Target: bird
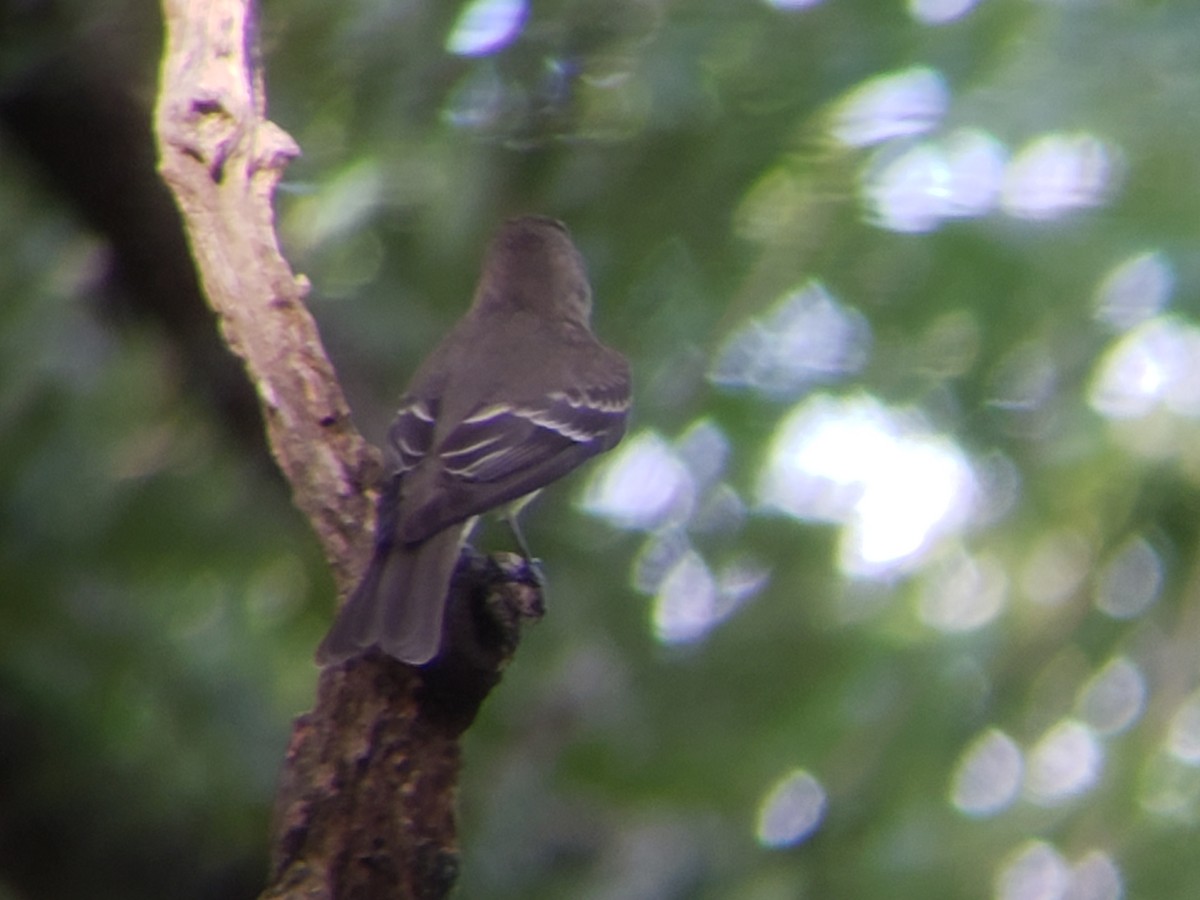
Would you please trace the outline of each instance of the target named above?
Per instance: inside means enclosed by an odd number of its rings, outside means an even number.
[[[448,590],[463,545],[480,514],[523,504],[531,495],[622,440],[631,404],[631,371],[625,356],[601,343],[591,331],[592,292],[584,261],[564,223],[544,216],[525,216],[504,221],[488,247],[470,308],[417,368],[404,393],[386,442],[391,472],[381,491],[373,554],[365,574],[338,613],[315,654],[320,665],[338,664],[375,647],[399,661],[419,667],[438,656]],[[523,553],[530,558],[512,511],[508,517]]]

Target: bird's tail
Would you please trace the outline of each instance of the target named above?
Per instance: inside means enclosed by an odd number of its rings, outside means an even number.
[[[341,662],[374,646],[401,661],[415,665],[426,663],[436,655],[440,646],[443,617],[451,578],[458,560],[465,529],[451,527],[417,544],[384,541],[379,542],[364,578],[340,610],[330,630],[318,647],[316,658],[321,666]]]

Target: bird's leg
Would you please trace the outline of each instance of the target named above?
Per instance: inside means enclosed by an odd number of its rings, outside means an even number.
[[[545,579],[540,560],[534,557],[519,525],[517,517],[518,511],[514,510],[504,515],[505,519],[522,555],[526,561],[530,574],[540,588],[545,588]]]

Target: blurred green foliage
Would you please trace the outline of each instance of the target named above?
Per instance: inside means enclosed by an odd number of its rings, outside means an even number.
[[[365,434],[380,441],[407,373],[467,304],[482,244],[504,216],[537,210],[567,220],[592,269],[598,333],[631,356],[638,385],[633,433],[695,488],[715,449],[690,460],[680,438],[703,422],[727,453],[685,508],[628,528],[582,513],[622,464],[649,497],[658,479],[619,455],[547,494],[528,514],[528,533],[550,572],[549,608],[467,739],[463,898],[1185,898],[1200,892],[1200,695],[1197,559],[1197,222],[1200,218],[1200,8],[1181,0],[984,0],[937,24],[929,11],[957,5],[833,0],[812,4],[571,0],[491,6],[523,13],[486,53],[450,53],[466,3],[266,3],[261,21],[272,117],[304,148],[278,198],[280,230],[291,261],[314,282],[311,304]],[[261,877],[274,782],[292,718],[311,703],[312,652],[335,602],[318,549],[275,474],[188,385],[171,339],[156,327],[104,317],[107,244],[0,134],[0,821],[0,895],[23,896],[250,896]],[[824,394],[837,410],[868,397],[920,447],[952,447],[972,472],[971,509],[886,571],[856,575],[847,548],[856,521],[777,508],[759,489],[789,415]],[[731,338],[812,280],[869,334],[861,362],[781,391],[716,383],[709,375]],[[126,25],[152,37],[153,7],[133,1],[104,9],[62,3],[53,22],[0,61],[8,92],[44,57]],[[863,86],[910,72],[935,72],[946,102],[873,141],[845,141],[846,111]],[[732,562],[752,561],[766,585],[715,610],[671,605],[664,579],[634,585],[671,546],[692,551],[694,586]],[[1002,149],[996,194],[979,210],[903,220],[922,203],[964,202],[944,162],[962,128]],[[1048,135],[1084,153],[1019,189],[1016,161]],[[1132,319],[1104,311],[1115,268],[1144,254],[1154,263],[1120,297]],[[662,640],[664,624],[704,614],[690,640]],[[1066,202],[1033,215],[1028,204],[1065,189]],[[888,218],[878,199],[888,185],[901,196]]]

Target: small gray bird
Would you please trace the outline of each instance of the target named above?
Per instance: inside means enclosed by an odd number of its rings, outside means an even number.
[[[630,369],[625,357],[597,341],[590,329],[592,296],[583,261],[563,223],[539,216],[506,221],[489,247],[470,309],[420,366],[411,380],[388,438],[394,473],[383,493],[373,558],[363,579],[342,608],[316,654],[321,665],[343,661],[374,646],[405,663],[424,664],[438,653],[448,588],[462,547],[477,515],[526,498],[595,455],[614,447],[623,436],[630,403]]]

